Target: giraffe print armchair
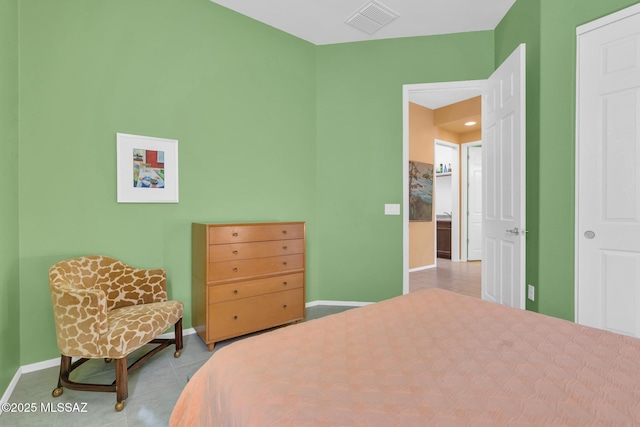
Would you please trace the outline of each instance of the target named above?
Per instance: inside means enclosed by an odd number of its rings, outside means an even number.
[[[150,357],[169,346],[175,343],[175,357],[179,357],[182,349],[182,327],[183,305],[180,301],[167,301],[165,270],[159,269],[142,269],[129,266],[116,259],[104,256],[87,256],[60,261],[49,269],[49,281],[59,350],[61,354],[61,362],[58,386],[52,393],[54,397],[61,396],[64,387],[75,390],[116,392],[116,410],[121,411],[128,396],[128,375]],[[116,378],[112,384],[83,384],[68,379],[71,372],[88,360],[97,359],[114,360]],[[127,367],[127,355],[149,343],[158,345]],[[175,338],[156,338],[171,326],[175,326]],[[79,359],[72,363],[72,358]]]

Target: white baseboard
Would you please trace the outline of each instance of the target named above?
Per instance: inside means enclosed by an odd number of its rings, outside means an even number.
[[[54,367],[59,366],[60,362],[60,357],[47,360],[26,365],[19,367],[11,382],[5,391],[0,401],[0,405],[8,402],[8,400],[16,386],[22,374],[24,374]],[[196,332],[194,328],[188,328],[183,330],[183,336],[195,334]],[[170,338],[174,337],[174,332],[170,332],[161,335],[157,338]],[[0,409],[0,415],[2,412]]]
[[[26,365],[21,366],[19,370],[20,374],[23,374],[37,371],[57,366],[59,366],[60,362],[60,356],[55,358],[51,359]]]
[[[438,267],[434,264],[432,265],[424,266],[420,267],[412,268],[414,269],[409,269],[409,272],[415,272],[430,269]]]
[[[317,301],[308,302],[304,305],[308,308],[309,307],[321,306],[325,305],[332,306],[359,306],[357,307],[373,304],[372,302],[367,302],[345,301],[323,300],[315,300]]]
[[[2,397],[2,399],[0,399],[0,416],[2,413],[3,412],[1,408],[4,404],[8,402],[8,400],[16,386],[18,382],[21,375],[21,368],[19,368],[14,376],[12,380],[9,384]]]
[[[195,334],[196,332],[194,328],[186,328],[188,329],[183,329],[183,336]],[[173,332],[169,332],[159,336],[158,338],[164,338],[162,339],[171,338],[175,337]]]

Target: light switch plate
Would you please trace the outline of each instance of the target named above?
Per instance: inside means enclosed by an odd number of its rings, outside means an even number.
[[[398,204],[385,204],[385,215],[400,215],[400,205]]]

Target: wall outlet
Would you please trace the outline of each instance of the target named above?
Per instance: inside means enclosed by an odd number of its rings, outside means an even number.
[[[533,285],[529,284],[528,285],[528,299],[532,301],[535,301],[535,288]]]

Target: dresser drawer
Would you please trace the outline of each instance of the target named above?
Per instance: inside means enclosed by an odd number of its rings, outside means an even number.
[[[273,257],[221,262],[209,263],[208,280],[210,281],[229,280],[246,278],[252,276],[291,271],[300,270],[304,269],[304,254]]]
[[[304,285],[304,273],[295,273],[297,274],[285,275],[261,279],[238,282],[228,284],[212,285],[208,285],[208,296],[207,300],[209,304],[217,303],[260,295],[270,293],[293,289],[302,288]]]
[[[272,224],[233,225],[217,226],[210,225],[208,230],[210,242],[214,242],[219,244],[277,240],[288,239],[304,239],[304,223],[274,223]]]
[[[295,289],[289,291],[279,292],[232,301],[213,304],[209,306],[210,315],[208,321],[207,331],[208,339],[215,341],[287,323],[304,317],[303,289]]]
[[[209,262],[216,262],[236,260],[269,257],[282,255],[299,254],[304,253],[304,239],[297,239],[293,240],[257,242],[217,245],[219,244],[210,245],[209,250]]]

